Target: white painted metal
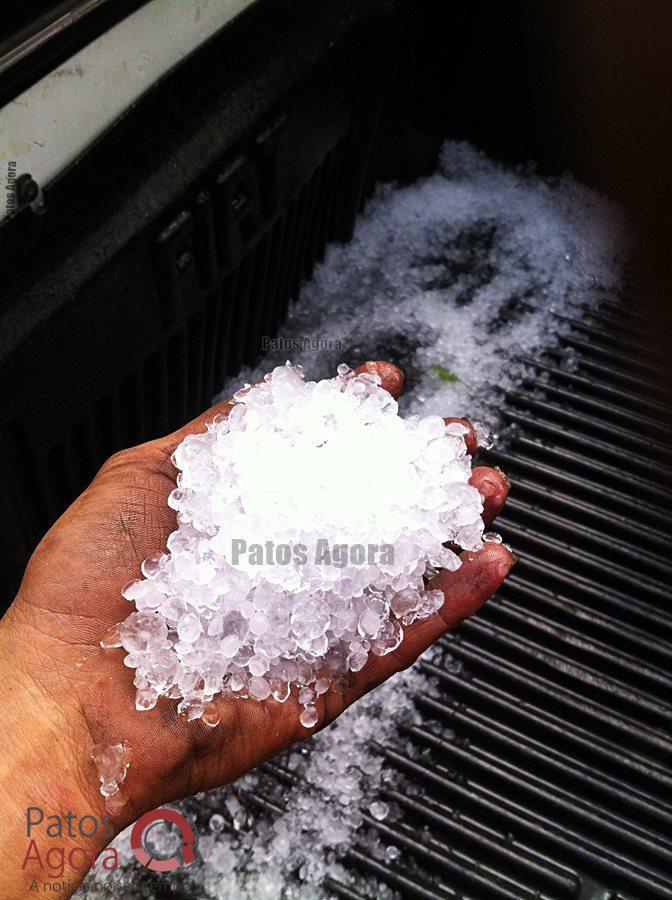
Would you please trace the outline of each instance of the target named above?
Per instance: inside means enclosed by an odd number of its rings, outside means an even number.
[[[151,0],[74,55],[0,110],[0,182],[3,186],[0,196],[0,220],[9,212],[4,200],[7,193],[8,175],[30,173],[41,188],[46,187],[157,81],[256,0]]]

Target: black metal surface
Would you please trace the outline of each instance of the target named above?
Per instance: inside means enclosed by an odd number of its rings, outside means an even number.
[[[672,618],[669,607],[670,551],[670,443],[661,366],[649,353],[643,363],[639,347],[647,346],[647,328],[627,300],[574,324],[558,350],[530,363],[528,381],[506,398],[506,416],[518,426],[508,447],[487,453],[488,462],[501,465],[513,480],[511,498],[497,526],[519,555],[518,565],[497,596],[445,640],[446,664],[423,666],[440,683],[440,698],[419,698],[427,723],[408,730],[409,753],[380,747],[389,765],[403,776],[401,783],[382,795],[402,813],[394,822],[367,819],[366,825],[403,852],[398,861],[382,863],[362,849],[354,848],[347,861],[364,874],[374,875],[407,898],[672,898],[671,644]],[[350,889],[331,884],[336,895],[355,896]],[[564,368],[571,347],[576,364]]]

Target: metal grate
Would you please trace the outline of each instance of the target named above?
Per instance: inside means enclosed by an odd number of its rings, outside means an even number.
[[[421,725],[403,729],[403,744],[373,747],[399,776],[380,793],[399,813],[380,822],[365,814],[364,826],[344,860],[355,874],[376,879],[405,898],[627,900],[672,897],[670,726],[672,616],[668,609],[666,584],[670,577],[669,444],[662,368],[650,353],[640,362],[647,333],[639,313],[624,302],[574,323],[557,349],[529,363],[528,381],[506,398],[505,414],[514,428],[506,448],[486,453],[488,463],[501,465],[513,480],[511,498],[497,525],[519,554],[519,563],[501,590],[478,614],[442,641],[443,662],[421,664],[440,691],[416,698],[424,717]],[[301,776],[281,757],[262,766],[267,779],[245,794],[246,803],[272,816],[281,813],[276,785],[295,786]],[[356,900],[377,895],[370,881],[346,885],[331,877],[325,885],[330,895]],[[402,851],[394,862],[382,861],[370,850],[369,833]]]
[[[672,898],[670,730],[672,711],[669,591],[670,565],[670,429],[667,425],[662,360],[647,351],[647,324],[627,299],[573,325],[558,350],[530,363],[527,383],[506,398],[506,415],[515,428],[508,448],[487,453],[489,462],[501,465],[514,481],[510,501],[497,526],[520,554],[517,568],[497,596],[476,616],[443,641],[449,663],[423,667],[441,683],[441,699],[419,698],[428,723],[407,730],[416,751],[408,754],[380,746],[388,764],[402,774],[404,787],[382,792],[403,813],[394,823],[367,818],[366,825],[403,851],[399,860],[383,864],[358,847],[349,856],[350,865],[381,880],[405,897],[520,898]],[[351,889],[332,883],[335,894],[357,896]]]

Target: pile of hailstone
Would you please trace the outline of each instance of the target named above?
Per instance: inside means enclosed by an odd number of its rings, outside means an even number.
[[[136,707],[142,710],[152,708],[160,695],[179,700],[179,712],[210,725],[219,723],[211,699],[218,694],[283,702],[293,693],[303,708],[299,720],[308,729],[317,723],[315,700],[333,684],[364,668],[370,653],[381,657],[400,645],[405,627],[438,611],[444,600],[441,591],[425,590],[425,581],[441,568],[455,570],[461,560],[445,543],[476,551],[482,545],[482,497],[468,482],[472,470],[462,424],[446,424],[439,416],[400,418],[396,401],[381,386],[377,374],[356,374],[342,363],[336,378],[305,382],[301,368],[287,363],[265,376],[264,383],[238,391],[229,417],[217,416],[204,433],[186,437],[172,457],[179,474],[168,504],[177,511],[178,527],[167,540],[167,552],[142,564],[144,578],[128,585],[122,593],[137,608],[102,645],[124,647],[126,666],[135,669]]]

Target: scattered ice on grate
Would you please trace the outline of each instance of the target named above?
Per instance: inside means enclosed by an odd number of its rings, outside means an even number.
[[[496,413],[503,391],[515,388],[526,371],[524,357],[554,345],[565,326],[559,316],[582,313],[582,307],[594,308],[599,298],[618,287],[625,237],[615,205],[566,176],[543,180],[529,167],[513,169],[494,162],[466,143],[445,143],[436,174],[407,187],[380,185],[359,221],[350,244],[330,247],[311,279],[302,286],[300,299],[291,309],[280,336],[304,347],[291,355],[315,377],[326,377],[341,360],[391,359],[406,371],[408,388],[400,402],[401,409],[417,413],[438,412],[446,416],[467,416],[497,425]],[[243,370],[241,379],[253,382],[272,364],[284,363],[288,351],[279,349],[268,354],[254,371]],[[303,339],[341,342],[332,349],[313,349]]]
[[[386,803],[379,801],[375,801],[369,805],[369,810],[374,819],[381,821],[385,819],[388,813],[389,809]]]
[[[269,352],[254,371],[243,371],[222,395],[291,358],[317,377],[327,377],[344,358],[355,365],[367,359],[389,359],[404,368],[408,382],[399,406],[405,412],[468,416],[499,425],[497,410],[503,391],[515,389],[527,371],[523,358],[554,347],[563,328],[561,315],[579,316],[618,286],[624,238],[615,207],[568,177],[544,180],[528,168],[516,170],[494,163],[465,143],[446,143],[437,173],[408,187],[380,186],[359,220],[353,240],[346,246],[331,246],[290,312],[281,334],[294,348]],[[191,870],[184,895],[207,898],[318,898],[332,894],[324,882],[327,875],[353,885],[362,896],[386,898],[390,889],[341,867],[340,856],[357,840],[394,866],[397,854],[362,827],[363,816],[397,776],[371,748],[373,744],[392,746],[401,753],[414,752],[398,727],[420,721],[412,697],[435,691],[431,681],[416,667],[398,675],[351,707],[335,724],[277,762],[295,778],[290,785],[259,769],[228,787],[183,802],[181,809],[200,828],[199,861]],[[130,888],[140,882],[125,833],[115,843],[128,865],[117,877]],[[306,339],[340,341],[333,350],[294,349]],[[251,800],[257,793],[271,799],[282,812],[263,814]],[[217,814],[226,820],[222,831],[207,824]],[[446,660],[443,665],[459,675],[461,662]],[[414,796],[422,789],[405,781],[404,792]],[[94,898],[95,878],[88,877],[88,893]]]

